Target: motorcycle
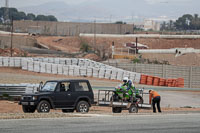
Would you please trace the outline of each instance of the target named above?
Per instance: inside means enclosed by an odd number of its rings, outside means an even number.
[[[114,93],[112,97],[113,99],[113,101],[126,101],[129,102],[137,100],[136,99],[135,95],[134,90],[131,89],[131,87],[128,91],[127,88],[128,87],[120,85],[116,87]]]

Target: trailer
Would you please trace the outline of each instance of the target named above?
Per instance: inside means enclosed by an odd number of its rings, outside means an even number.
[[[141,102],[138,98],[133,98],[132,96],[131,100],[123,99],[121,99],[117,101],[113,98],[115,91],[116,90],[98,90],[98,98],[97,105],[100,106],[112,107],[112,112],[115,113],[121,113],[123,109],[124,110],[128,110],[130,114],[131,113],[138,113],[138,108],[147,108],[147,109],[151,108],[151,104],[145,103]],[[143,99],[144,95],[148,95],[150,93],[145,93],[144,94],[143,89],[140,90],[140,95],[141,95]]]

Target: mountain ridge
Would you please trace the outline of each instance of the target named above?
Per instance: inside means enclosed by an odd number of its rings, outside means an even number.
[[[145,1],[147,0],[134,0],[136,1],[128,0],[124,1],[118,0],[110,0],[90,1],[72,5],[68,4],[61,0],[62,1],[52,2],[48,2],[44,4],[41,4],[37,6],[31,6],[19,8],[19,10],[25,11],[27,13],[32,12],[30,13],[41,14],[50,15],[50,14],[55,16],[61,21],[89,21],[97,19],[97,20],[101,20],[101,19],[105,21],[118,20],[122,21],[129,17],[129,21],[131,18],[135,19],[139,17],[139,19],[144,18],[157,18],[161,16],[165,16],[169,18],[176,18],[188,13],[192,14],[196,13],[200,13],[198,9],[198,4],[191,4],[185,5],[188,3],[174,2],[163,2],[155,4],[151,4],[147,2]],[[189,7],[187,9],[187,11],[185,7]],[[196,2],[199,3],[200,5],[200,2]]]

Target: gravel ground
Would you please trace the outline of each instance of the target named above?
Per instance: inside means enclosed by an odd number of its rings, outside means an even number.
[[[79,78],[84,79],[89,79],[91,83],[92,86],[107,87],[113,87],[113,88],[120,83],[119,81],[100,79],[91,78],[79,77],[73,77],[58,75],[37,73],[24,71],[18,68],[0,68],[0,83],[12,83],[10,84],[19,83],[38,83],[41,81],[45,82],[46,80],[59,79]],[[163,113],[181,113],[196,112],[200,112],[200,92],[198,91],[166,91],[161,90],[157,91],[161,94],[162,99],[161,101],[161,105]],[[51,113],[47,114],[40,114],[36,113],[32,114],[24,114],[21,108],[23,108],[16,103],[17,102],[4,101],[0,101],[0,119],[12,119],[29,118],[33,118],[66,117],[73,117],[82,116],[82,115],[77,113],[69,114],[64,114],[60,112],[62,111],[56,110],[51,110]],[[112,114],[112,109],[107,107],[103,107],[93,106],[90,110],[90,114]],[[140,109],[138,114],[146,114],[152,113],[152,110],[148,110]],[[145,96],[145,102],[148,102],[148,96],[149,95]],[[97,90],[94,90],[95,96],[96,99],[97,97]],[[128,114],[127,110],[122,113]]]
[[[75,113],[62,113],[61,110],[51,110],[50,113],[45,114],[43,113],[37,113],[37,111],[34,113],[23,113],[22,108],[17,102],[9,101],[2,100],[1,102],[0,100],[0,119],[21,119],[40,118],[51,118],[70,117],[90,117],[90,115],[130,115],[127,110],[123,110],[123,112],[119,114],[113,114],[112,112],[112,108],[108,107],[92,106],[88,114],[82,114],[74,112]],[[162,109],[162,113],[165,114],[190,113],[198,113],[200,112],[200,108],[167,108],[163,107]],[[131,114],[134,115],[143,115],[152,114],[152,110],[150,109],[139,109],[139,113],[135,114]]]
[[[84,116],[80,114],[81,115],[77,114],[75,115],[71,113],[72,114],[57,113],[49,113],[45,114],[39,113],[34,113],[30,114],[26,113],[0,113],[0,119],[24,119],[39,118],[56,118],[71,117],[84,117]]]

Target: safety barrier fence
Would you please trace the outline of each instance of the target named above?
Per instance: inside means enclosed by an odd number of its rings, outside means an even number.
[[[128,71],[101,63],[97,62],[87,59],[67,58],[35,58],[15,57],[0,57],[0,67],[19,67],[23,69],[24,70],[36,72],[41,73],[58,74],[62,75],[77,76],[89,77],[102,78],[114,80],[121,80],[124,78],[122,77],[127,77],[136,83],[139,83],[140,81],[141,74],[139,73]]]
[[[146,75],[142,74],[141,77],[140,84],[144,84],[148,85],[159,86],[176,87],[184,87],[184,80],[183,78],[171,79],[166,79],[154,76]]]
[[[17,97],[22,95],[26,93],[31,93],[36,92],[38,87],[39,87],[39,84],[0,84],[0,96],[12,96]]]
[[[200,67],[198,66],[181,66],[169,65],[155,64],[151,64],[129,63],[110,62],[105,62],[105,64],[115,67],[120,68],[125,70],[143,74],[145,75],[157,77],[161,78],[161,80],[166,79],[170,79],[169,83],[170,82],[174,82],[171,80],[174,79],[182,78],[182,81],[181,81],[178,83],[183,84],[183,80],[184,78],[184,87],[189,88],[200,88]],[[169,87],[171,86],[170,84]]]

